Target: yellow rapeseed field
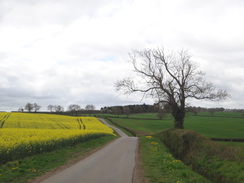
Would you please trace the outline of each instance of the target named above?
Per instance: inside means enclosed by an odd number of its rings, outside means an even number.
[[[90,139],[95,138],[106,135],[114,135],[112,129],[100,122],[97,118],[91,117],[74,117],[59,115],[40,114],[20,113],[0,113],[0,164],[4,163],[8,161],[28,156],[39,153],[51,151],[61,147],[73,145]]]

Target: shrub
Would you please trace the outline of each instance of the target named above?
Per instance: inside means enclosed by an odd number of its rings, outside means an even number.
[[[191,130],[177,129],[169,129],[161,132],[156,135],[162,141],[166,144],[171,151],[175,157],[180,159],[186,164],[192,167],[196,171],[201,174],[207,177],[213,181],[219,183],[228,183],[230,182],[235,183],[239,183],[244,181],[244,167],[243,163],[244,159],[243,155],[244,153],[242,148],[236,147],[230,147],[226,145],[216,143],[196,132]]]

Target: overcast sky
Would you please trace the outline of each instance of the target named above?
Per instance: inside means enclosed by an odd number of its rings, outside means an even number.
[[[37,103],[42,106],[41,110],[46,110],[48,104],[61,105],[66,108],[70,104],[78,104],[83,108],[88,104],[92,104],[99,108],[105,106],[144,103],[153,104],[154,99],[145,99],[141,101],[141,95],[125,96],[115,91],[114,84],[117,80],[132,75],[132,67],[124,60],[132,49],[140,49],[162,46],[168,49],[187,49],[199,63],[202,70],[206,72],[206,79],[211,82],[218,88],[227,90],[231,98],[223,102],[216,103],[203,101],[191,101],[191,105],[207,107],[244,108],[244,0],[124,0],[0,0],[0,111],[9,111],[24,107],[26,103]]]

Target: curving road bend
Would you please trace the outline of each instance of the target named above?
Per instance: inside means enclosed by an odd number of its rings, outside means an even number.
[[[133,183],[133,174],[135,165],[136,147],[137,149],[138,137],[129,137],[123,132],[119,129],[115,127],[110,125],[104,120],[100,119],[103,123],[109,126],[115,130],[121,137],[117,139],[102,149],[84,159],[70,167],[56,174],[40,183]]]
[[[115,131],[122,137],[128,137],[128,135],[123,132],[123,131],[116,127],[111,125],[110,124],[106,122],[107,121],[101,118],[99,118],[100,121],[111,128],[115,130],[113,131]]]

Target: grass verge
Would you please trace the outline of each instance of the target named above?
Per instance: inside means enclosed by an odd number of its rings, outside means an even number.
[[[115,126],[121,130],[130,137],[133,136],[137,136],[136,132],[126,127],[115,122],[111,119],[109,118],[105,118],[106,121],[110,124]]]
[[[110,141],[116,138],[115,136],[106,136],[95,139],[89,140],[72,147],[67,147],[51,152],[41,154],[26,158],[15,161],[9,162],[5,164],[0,166],[0,183],[24,183],[34,178],[42,175],[51,170],[63,165],[68,164],[69,160],[84,156],[89,153],[98,148],[104,145]]]
[[[141,145],[141,156],[145,172],[145,176],[146,176],[150,183],[161,183],[165,182],[170,183],[211,183],[209,180],[194,172],[187,166],[179,160],[175,159],[164,144],[158,139],[154,137],[150,136],[142,136],[140,137]]]

